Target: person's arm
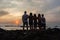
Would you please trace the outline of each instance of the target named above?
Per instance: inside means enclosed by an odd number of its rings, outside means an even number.
[[[28,14],[27,17],[28,18],[29,18]]]
[[[34,20],[34,15],[32,19]]]
[[[46,24],[46,20],[45,18],[45,22]]]
[[[45,27],[46,25],[46,18],[45,20]]]

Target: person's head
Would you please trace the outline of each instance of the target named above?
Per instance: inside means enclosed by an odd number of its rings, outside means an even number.
[[[29,14],[32,15],[32,13]]]
[[[26,12],[28,11],[24,11],[24,14],[28,13]]]
[[[42,17],[44,17],[44,14],[42,14]]]
[[[38,14],[38,17],[41,17],[41,14]]]
[[[36,14],[34,14],[34,17],[36,17]]]

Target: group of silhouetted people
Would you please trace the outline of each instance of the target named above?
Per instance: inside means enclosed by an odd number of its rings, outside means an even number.
[[[23,27],[23,31],[25,26],[27,29],[27,31],[29,26],[31,31],[32,29],[37,30],[37,26],[39,29],[39,30],[44,29],[46,29],[46,20],[44,16],[44,14],[38,14],[38,16],[35,14],[30,13],[30,15],[27,15],[27,11],[25,11],[23,17],[22,15]]]

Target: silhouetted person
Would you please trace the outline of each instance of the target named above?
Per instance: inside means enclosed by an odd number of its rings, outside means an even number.
[[[46,20],[44,16],[44,14],[42,14],[41,20],[42,26],[45,31],[46,28]]]
[[[33,29],[33,17],[32,13],[30,13],[29,18],[29,22],[30,30]]]
[[[34,19],[33,17],[34,21],[34,28],[36,31],[37,27],[37,17],[35,13],[34,15]]]
[[[26,11],[25,11],[23,17],[22,15],[23,26],[23,31],[25,26],[26,26],[28,31],[28,16]]]
[[[42,15],[38,14],[38,19],[37,17],[38,21],[38,25],[40,31],[41,29],[41,16]]]

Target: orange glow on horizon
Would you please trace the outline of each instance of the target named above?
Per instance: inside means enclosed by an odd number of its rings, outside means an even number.
[[[18,20],[16,20],[15,23],[17,25],[21,22]]]
[[[17,25],[21,23],[20,20],[14,20],[13,23]]]
[[[19,22],[17,19],[15,22],[18,26]]]

